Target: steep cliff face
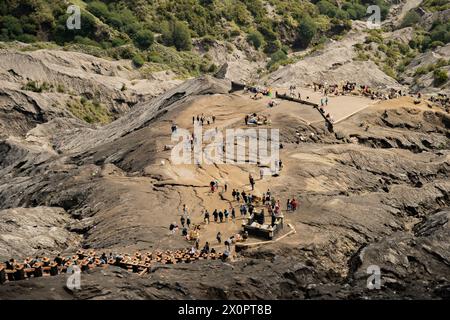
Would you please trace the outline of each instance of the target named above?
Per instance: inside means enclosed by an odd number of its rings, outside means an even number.
[[[0,91],[0,110],[2,114],[0,125],[0,129],[5,135],[12,132],[21,135],[38,125],[59,117],[72,117],[93,123],[106,123],[112,121],[131,109],[137,103],[158,95],[179,84],[181,80],[175,80],[175,74],[168,72],[156,72],[145,78],[135,69],[129,61],[111,61],[80,53],[58,50],[41,50],[29,52],[21,52],[13,50],[0,50],[0,81],[2,85]]]

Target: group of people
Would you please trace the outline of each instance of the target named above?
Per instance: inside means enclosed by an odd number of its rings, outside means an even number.
[[[321,83],[313,82],[312,86],[315,92],[320,91],[324,96],[331,95],[335,95],[335,96],[352,94],[353,95],[359,95],[368,97],[372,99],[377,99],[384,100],[391,99],[406,95],[406,93],[400,89],[391,88],[385,89],[376,89],[372,88],[365,84],[363,85],[359,85],[355,82],[346,81],[335,84],[329,84],[326,82]],[[321,105],[323,106],[322,100]]]
[[[213,194],[216,190],[217,192],[219,188],[219,182],[216,180],[211,180],[209,186],[210,184],[210,190]],[[224,190],[226,193],[227,185],[227,184],[225,184],[224,187],[225,190]]]
[[[448,113],[449,112],[450,106],[450,98],[448,95],[441,93],[436,94],[438,95],[434,95],[429,98],[430,101],[445,109]]]
[[[248,237],[248,232],[246,231],[245,230],[242,234],[242,235],[238,233],[227,238],[224,242],[224,244],[227,250],[230,251],[231,251],[231,245],[237,242],[241,241],[245,241]],[[220,244],[222,243],[222,233],[219,231],[216,236],[216,239],[219,245]]]
[[[36,256],[33,258],[29,257],[20,262],[14,259],[9,260],[4,262],[4,265],[7,270],[13,270],[22,265],[26,268],[31,268],[36,267],[36,265],[48,266],[53,263],[60,267],[70,264],[77,265],[81,263],[81,261],[84,263],[102,265],[107,264],[111,260],[115,260],[122,257],[121,255],[115,254],[114,255],[111,251],[108,256],[104,251],[99,257],[94,253],[84,253],[83,251],[79,250],[76,255],[72,256],[62,256],[59,252],[53,260],[47,257],[42,257]]]
[[[236,213],[235,208],[230,206],[229,210],[225,208],[224,210],[216,209],[212,212],[212,215],[215,223],[221,223],[229,221],[230,216],[233,222],[236,218]],[[211,219],[209,211],[207,209],[202,212],[203,214],[205,224],[209,224]]]
[[[272,96],[272,92],[270,88],[253,87],[249,86],[245,86],[244,88],[244,92],[248,92],[253,93],[256,95],[260,94],[266,96]]]
[[[247,114],[245,117],[245,125],[270,125],[271,123],[271,121],[269,117],[264,115],[259,115],[255,113],[251,113],[253,114]]]
[[[206,124],[208,125],[213,124],[214,124],[216,119],[215,115],[210,116],[206,116],[203,114],[195,116],[192,117],[192,123],[195,124],[197,123],[198,124],[202,126]]]

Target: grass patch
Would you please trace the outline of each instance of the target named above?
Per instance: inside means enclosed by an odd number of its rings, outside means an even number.
[[[88,100],[82,97],[79,101],[72,101],[67,104],[68,110],[76,117],[88,123],[92,124],[96,123],[101,124],[106,124],[112,121],[112,117],[110,113],[104,105],[97,101]]]

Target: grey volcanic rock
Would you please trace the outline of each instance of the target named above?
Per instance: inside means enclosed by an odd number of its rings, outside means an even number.
[[[107,125],[97,129],[90,129],[76,130],[64,136],[64,140],[57,134],[54,135],[55,144],[57,148],[62,151],[69,150],[72,152],[78,152],[99,144],[105,144],[125,135],[149,125],[153,121],[160,115],[165,113],[169,110],[177,107],[196,96],[211,94],[221,94],[228,93],[231,88],[231,84],[229,80],[221,80],[208,76],[204,76],[200,78],[186,81],[181,85],[151,100],[135,106],[129,113],[117,120]]]
[[[448,209],[450,205],[449,115],[441,109],[404,97],[375,104],[334,125],[336,134],[327,130],[321,121],[311,124],[296,115],[302,111],[283,104],[267,109],[267,100],[253,100],[239,91],[231,93],[231,80],[206,76],[189,80],[157,97],[140,102],[119,119],[101,127],[89,125],[70,117],[59,117],[19,127],[20,120],[8,129],[12,133],[0,141],[0,208],[8,213],[0,228],[6,228],[1,234],[8,242],[0,243],[1,256],[20,259],[40,249],[46,252],[71,251],[71,247],[91,248],[101,252],[132,252],[185,248],[191,245],[179,234],[171,234],[168,229],[169,223],[178,222],[183,204],[187,204],[196,222],[201,223],[201,210],[235,205],[228,192],[219,195],[209,192],[208,183],[213,179],[228,181],[230,188],[250,188],[245,185],[249,173],[259,169],[251,165],[174,165],[171,156],[171,125],[192,129],[192,117],[198,114],[217,115],[216,122],[207,129],[242,128],[244,115],[255,112],[271,116],[271,128],[280,128],[281,156],[284,166],[280,176],[257,179],[256,188],[259,194],[269,188],[280,200],[284,212],[286,198],[296,197],[300,203],[297,212],[285,212],[286,221],[298,231],[277,242],[242,251],[230,261],[202,261],[189,264],[155,265],[142,277],[114,268],[83,273],[82,292],[66,290],[64,275],[0,285],[0,297],[5,299],[41,297],[71,299],[212,299],[255,299],[274,298],[301,299],[440,298],[448,297],[449,266]],[[369,290],[366,285],[369,265],[378,265],[382,272],[382,290]],[[201,231],[204,237],[216,232],[215,228],[226,228],[230,234],[240,228],[238,223],[227,222],[223,224],[213,223]],[[42,248],[36,248],[26,241],[34,237]],[[28,239],[16,241],[15,235]],[[14,216],[14,223],[7,217]]]
[[[146,78],[133,68],[130,61],[111,61],[81,53],[58,50],[40,50],[28,52],[0,49],[0,135],[14,134],[23,136],[26,132],[37,125],[59,117],[72,117],[66,106],[71,103],[79,102],[81,97],[102,103],[114,119],[126,112],[137,103],[158,95],[183,82],[175,79],[175,74],[163,72],[152,74]],[[32,80],[39,85],[46,83],[48,88],[39,93],[24,89]]]
[[[65,228],[72,220],[69,214],[63,208],[36,207],[34,208],[16,208],[0,210],[0,260],[4,261],[12,257],[19,257],[33,256],[37,254],[54,254],[65,249],[73,250],[80,245],[81,236],[72,233]]]

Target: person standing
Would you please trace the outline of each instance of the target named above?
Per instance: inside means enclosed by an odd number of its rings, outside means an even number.
[[[229,237],[224,243],[228,251],[231,251],[231,240]]]
[[[204,214],[204,222],[207,224],[211,223],[210,222],[210,215],[207,209]]]
[[[184,228],[185,223],[185,219],[184,216],[181,216],[180,221],[183,228]]]
[[[190,228],[191,220],[189,216],[187,216],[186,221],[187,227]]]
[[[199,250],[200,238],[197,238],[195,241],[195,247],[198,251]]]
[[[296,211],[297,207],[297,203],[294,197],[291,201],[291,209],[292,211]]]
[[[254,210],[254,207],[251,203],[248,208],[248,213],[249,211],[250,217],[252,215]],[[245,213],[246,215],[246,212]]]
[[[235,210],[234,206],[231,211],[232,222],[233,221],[234,222],[236,217]]]
[[[216,208],[213,212],[214,222],[216,222],[217,224],[218,218],[218,213]]]
[[[222,211],[219,211],[218,214],[220,222],[221,224],[223,221],[224,216]]]
[[[216,238],[219,244],[221,244],[221,238],[222,236],[220,231],[219,231],[216,236]]]
[[[226,209],[224,209],[224,213],[225,221],[227,222],[228,221],[229,211]]]

